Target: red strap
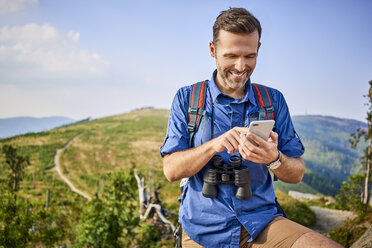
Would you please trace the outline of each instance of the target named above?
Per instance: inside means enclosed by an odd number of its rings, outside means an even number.
[[[265,106],[261,93],[257,85],[255,84],[252,85],[255,87],[258,99],[261,109],[263,109]],[[266,87],[267,86],[261,85],[263,86],[265,90],[269,100],[270,106],[272,106],[272,105],[271,101],[270,96]],[[265,117],[267,121],[268,119],[267,113],[266,112]],[[272,116],[274,120],[274,113],[272,113]]]
[[[261,93],[257,85],[255,84],[252,85],[255,87],[258,99],[261,109],[264,108],[264,104]],[[265,114],[266,121],[268,119],[267,114]]]
[[[198,105],[198,109],[202,109],[203,105],[204,97],[205,86],[205,82],[204,80],[201,86],[199,97]],[[195,127],[197,127],[199,118],[200,118],[200,114],[197,114],[196,123],[195,122]]]
[[[204,100],[205,82],[206,81],[203,81],[200,90],[199,95],[198,106],[198,110],[203,108]],[[193,99],[195,94],[195,90],[196,84],[194,84],[193,87],[191,99],[190,104],[190,108],[192,107]],[[198,113],[196,117],[195,126],[196,127],[197,127],[199,118],[200,118],[200,114]],[[189,115],[189,119],[191,119],[191,112]]]
[[[264,89],[265,87],[266,94],[267,94],[270,105],[271,107],[272,105],[271,98],[268,92],[267,87],[263,85]],[[272,112],[272,116],[273,120],[275,119],[274,114],[274,112]],[[266,115],[266,119],[268,119],[267,114]]]
[[[261,93],[259,90],[258,86],[255,84],[252,85],[255,87],[259,102],[261,108],[264,108],[264,104]]]

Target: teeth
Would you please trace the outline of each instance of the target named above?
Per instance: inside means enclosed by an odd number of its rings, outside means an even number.
[[[239,73],[238,74],[233,72],[231,72],[232,75],[236,77],[240,77],[244,75],[245,72]]]

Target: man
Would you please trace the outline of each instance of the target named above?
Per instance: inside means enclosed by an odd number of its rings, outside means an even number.
[[[213,41],[209,43],[211,56],[216,59],[217,70],[213,74],[211,80],[206,83],[206,120],[206,125],[196,131],[190,148],[189,144],[188,119],[188,108],[192,86],[183,87],[177,92],[172,105],[166,138],[161,149],[164,173],[167,179],[172,182],[184,178],[189,178],[184,188],[184,195],[180,206],[179,219],[184,231],[182,235],[182,247],[339,247],[338,244],[327,238],[281,216],[275,203],[275,194],[268,166],[275,164],[275,168],[271,166],[273,173],[282,181],[290,183],[299,183],[304,175],[305,165],[300,157],[304,151],[303,145],[295,133],[285,100],[279,91],[269,88],[275,115],[275,132],[271,132],[269,140],[265,140],[247,131],[251,118],[258,110],[250,79],[255,67],[260,46],[261,28],[259,21],[245,9],[233,8],[221,13],[217,18],[213,28]],[[249,168],[252,197],[247,200],[240,200],[235,196],[236,186],[229,184],[218,184],[218,195],[211,199],[202,195],[204,169],[212,165],[210,161],[215,154],[221,155],[225,163],[228,163],[230,156],[234,154],[242,157],[242,168]]]

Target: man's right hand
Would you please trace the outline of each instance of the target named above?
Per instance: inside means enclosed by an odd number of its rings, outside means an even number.
[[[164,173],[166,177],[169,181],[173,181],[178,180],[185,177],[190,177],[194,175],[200,171],[217,152],[221,152],[226,149],[229,154],[239,151],[239,144],[240,134],[247,134],[248,128],[239,127],[235,127],[216,138],[205,143],[197,147],[184,150],[165,155],[163,161],[163,167]]]
[[[239,145],[240,135],[242,134],[246,134],[248,130],[248,128],[244,127],[234,127],[234,128],[230,130],[216,138],[212,140],[214,149],[216,153],[224,151],[226,148],[227,152],[227,153],[231,154],[236,152],[239,151]]]

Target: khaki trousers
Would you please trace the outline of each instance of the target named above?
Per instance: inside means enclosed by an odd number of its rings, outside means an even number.
[[[312,230],[297,223],[283,217],[279,216],[274,218],[256,238],[253,242],[247,242],[250,236],[246,229],[243,226],[241,227],[240,242],[239,248],[270,248],[274,247],[283,248],[287,248],[291,247],[296,240],[304,234],[312,231]],[[200,248],[204,247],[194,242],[183,230],[182,237],[182,248]]]

